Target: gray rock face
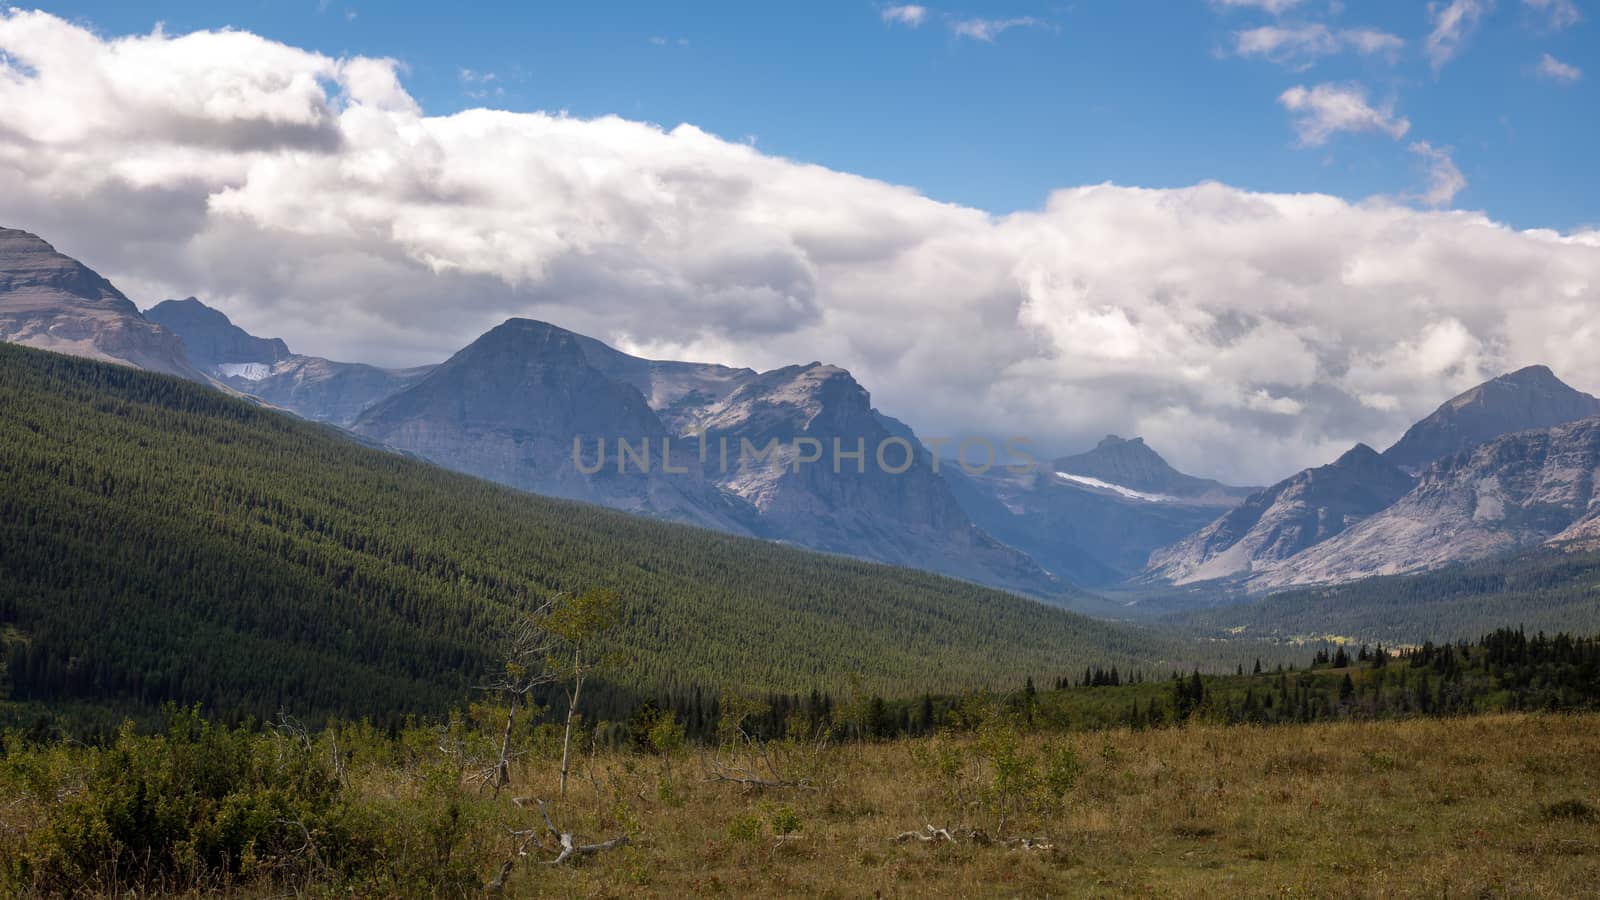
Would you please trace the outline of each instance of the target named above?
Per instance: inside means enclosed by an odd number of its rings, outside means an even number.
[[[1188,538],[1150,555],[1150,574],[1175,584],[1241,577],[1276,564],[1338,534],[1392,504],[1413,487],[1412,478],[1365,445],[1358,445],[1332,464],[1303,471],[1256,494]]]
[[[1433,464],[1423,474],[1416,487],[1397,502],[1336,537],[1291,558],[1252,580],[1252,588],[1262,589],[1290,585],[1341,582],[1370,576],[1416,572],[1549,542],[1586,544],[1600,534],[1600,417],[1554,427],[1504,436]]]
[[[600,503],[626,510],[751,535],[751,513],[720,494],[695,471],[670,475],[662,466],[668,432],[637,389],[614,380],[589,364],[579,336],[544,323],[515,318],[488,332],[408,388],[375,404],[351,426],[354,432],[451,468],[532,492]],[[649,448],[640,461],[624,458],[616,445],[619,438],[635,448]],[[574,438],[581,439],[585,463],[598,464],[598,471],[586,472],[574,458]],[[676,467],[686,467],[691,455],[682,447],[668,460]],[[596,449],[603,439],[606,449],[602,456]]]
[[[573,334],[590,365],[614,380],[632,386],[638,391],[672,434],[686,435],[694,430],[703,411],[757,377],[755,370],[691,362],[648,360],[625,354],[595,339]]]
[[[181,336],[192,361],[215,380],[233,389],[312,420],[348,427],[368,407],[418,381],[431,367],[395,370],[293,354],[281,339],[255,337],[232,323],[226,315],[193,298],[181,301],[167,300],[146,312],[145,316]]]
[[[179,336],[142,317],[135,305],[108,281],[79,262],[57,252],[49,243],[25,231],[0,228],[0,340],[205,381],[205,376],[190,363]]]
[[[1503,435],[1559,425],[1600,414],[1600,400],[1564,384],[1546,366],[1532,366],[1497,377],[1450,400],[1429,416],[1412,426],[1398,442],[1383,453],[1385,460],[1415,474],[1434,461],[1463,451]]]
[[[946,475],[965,510],[981,528],[1031,556],[1054,574],[1087,587],[1110,586],[1141,573],[1152,552],[1198,530],[1255,489],[1230,486],[1178,472],[1140,438],[1126,440],[1110,435],[1093,450],[1014,473],[1000,465],[978,475],[948,465]]]
[[[907,426],[872,409],[868,392],[844,369],[813,363],[750,376],[722,399],[675,415],[680,428],[703,432],[715,466],[712,476],[719,486],[757,508],[769,534],[812,548],[929,570],[1038,595],[1057,594],[1066,588],[1025,554],[1000,543],[972,522],[928,453]],[[723,445],[736,461],[746,441],[753,447],[776,446],[773,462],[738,461],[725,468],[720,464]],[[795,464],[796,455],[821,452],[816,462]]]

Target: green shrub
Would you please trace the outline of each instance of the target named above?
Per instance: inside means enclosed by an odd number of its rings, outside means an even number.
[[[1542,811],[1544,818],[1552,820],[1569,820],[1583,822],[1593,822],[1600,818],[1593,806],[1579,799],[1568,799],[1545,805]]]

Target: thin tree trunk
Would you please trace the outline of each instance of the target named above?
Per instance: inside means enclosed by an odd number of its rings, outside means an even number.
[[[497,797],[502,786],[509,784],[509,762],[510,744],[519,695],[513,694],[511,698],[502,743],[493,796]]]
[[[583,682],[583,676],[580,660],[579,651],[575,651],[574,670],[574,687],[566,717],[560,778],[560,799],[564,802],[566,794],[569,769],[570,748],[573,720],[576,711]]]

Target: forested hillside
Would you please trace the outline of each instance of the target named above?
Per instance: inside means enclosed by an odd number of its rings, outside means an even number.
[[[595,507],[523,494],[356,444],[339,434],[178,379],[13,346],[0,346],[0,637],[12,699],[147,708],[164,701],[199,702],[227,718],[290,711],[387,717],[407,711],[439,711],[466,699],[498,661],[508,620],[554,591],[612,587],[626,599],[625,621],[614,640],[612,684],[657,693],[728,687],[774,691],[835,690],[853,676],[862,688],[891,695],[1018,682],[1029,673],[1071,670],[1091,662],[1189,667],[1250,652],[1223,644],[1194,645],[1088,619],[968,583],[636,518]]]

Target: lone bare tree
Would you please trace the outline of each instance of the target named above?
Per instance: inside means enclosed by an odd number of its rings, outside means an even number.
[[[582,594],[558,600],[543,621],[543,630],[551,639],[546,652],[546,670],[567,685],[567,703],[560,774],[560,800],[565,800],[570,767],[573,726],[585,679],[603,661],[598,649],[599,640],[621,620],[622,604],[616,592],[604,589],[592,589]]]
[[[571,742],[585,679],[604,662],[599,649],[601,638],[621,620],[622,600],[613,590],[593,589],[577,595],[560,594],[529,614],[515,632],[503,674],[489,687],[507,696],[508,709],[499,758],[492,774],[496,792],[509,781],[512,734],[518,709],[527,703],[528,696],[540,686],[563,683],[567,700],[560,775],[560,798],[564,805],[571,766]],[[580,843],[572,831],[558,826],[542,798],[514,798],[519,807],[532,800],[547,827],[513,832],[518,845],[486,888],[491,895],[501,895],[519,857],[546,835],[556,842],[552,849],[557,855],[549,864],[562,864],[578,857],[626,845],[630,838],[625,834],[607,841]],[[563,810],[558,806],[557,817],[564,819]]]
[[[527,704],[532,693],[543,686],[564,682],[567,702],[560,774],[560,799],[565,800],[570,769],[572,734],[585,680],[603,661],[597,649],[598,640],[620,620],[621,600],[614,590],[593,589],[577,595],[559,594],[529,613],[514,630],[502,672],[484,688],[506,697],[507,711],[498,758],[492,769],[485,770],[481,780],[493,782],[496,797],[502,787],[509,784],[513,734],[518,711]]]
[[[517,714],[533,692],[540,687],[554,682],[557,676],[548,665],[548,657],[555,642],[547,628],[551,612],[561,598],[557,598],[546,602],[527,615],[515,628],[502,672],[485,689],[499,693],[507,699],[507,712],[498,759],[492,771],[484,773],[483,780],[492,780],[495,797],[510,781],[510,764],[512,757],[512,739]]]

